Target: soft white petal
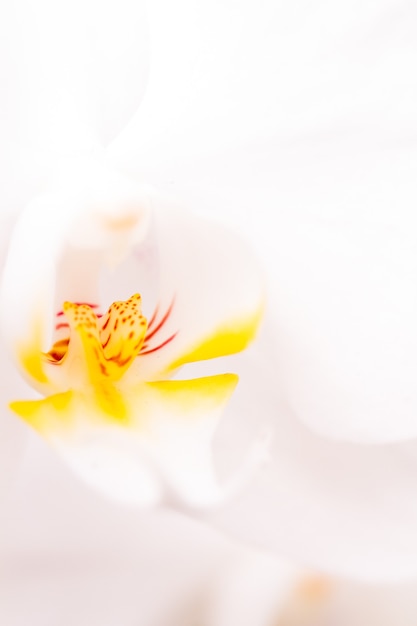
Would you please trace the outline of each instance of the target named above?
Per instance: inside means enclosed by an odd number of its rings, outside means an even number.
[[[171,514],[139,515],[96,500],[91,493],[86,493],[48,457],[47,451],[42,451],[43,463],[31,453],[31,468],[27,467],[26,476],[7,511],[2,513],[0,617],[3,622],[14,626],[66,624],[102,624],[106,626],[141,623],[148,626],[183,623],[180,618],[185,618],[203,593],[207,579],[223,557],[226,545],[211,533]],[[28,480],[28,473],[34,474],[34,479]]]
[[[138,106],[145,90],[148,62],[147,25],[143,1],[124,0],[115,3],[110,0],[77,0],[69,5],[43,0],[34,4],[27,0],[19,0],[12,3],[3,3],[0,15],[0,74],[4,92],[0,125],[2,141],[0,160],[2,171],[1,209],[6,210],[22,206],[61,156],[84,153],[114,138],[126,124]]]
[[[221,619],[238,614],[241,604],[238,590],[245,590],[248,606],[251,601],[267,614],[270,607],[281,605],[297,570],[288,564],[278,564],[268,557],[241,550],[205,527],[171,512],[163,511],[145,513],[110,504],[84,488],[40,440],[32,436],[25,463],[13,494],[1,512],[0,555],[2,565],[0,575],[0,620],[14,626],[54,626],[58,623],[112,626],[140,624],[144,626],[192,626],[199,622],[222,626]],[[259,620],[256,626],[265,626]]]
[[[143,352],[126,376],[133,378],[138,377],[147,380],[163,376],[181,364],[204,358],[216,357],[243,349],[254,337],[261,319],[265,297],[263,276],[256,258],[249,246],[231,231],[214,221],[197,218],[190,212],[182,211],[162,198],[155,200],[155,242],[157,253],[158,285],[155,318],[149,329]],[[128,272],[138,276],[137,289],[141,292],[140,272],[144,257],[139,246]],[[212,347],[202,348],[210,343]]]
[[[218,578],[215,591],[208,609],[209,617],[208,626],[228,626],[232,625],[247,626],[261,625],[266,626],[273,623],[281,613],[290,595],[301,576],[300,571],[291,563],[275,559],[262,553],[242,551],[239,557],[226,566]]]
[[[289,3],[282,0],[255,4],[251,1],[217,0],[204,6],[185,0],[172,3],[168,0],[156,0],[149,4],[151,63],[149,84],[144,101],[128,130],[113,147],[121,157],[135,158],[142,171],[161,181],[164,177],[158,166],[169,165],[168,181],[175,184],[174,165],[200,155],[213,154],[226,147],[279,134],[282,140],[332,128],[337,124],[346,127],[346,119],[369,128],[378,128],[380,133],[398,129],[410,135],[416,131],[414,69],[417,53],[414,40],[416,14],[413,6],[399,5],[393,0],[376,3],[371,0],[355,0],[349,3],[309,2],[305,0]]]
[[[277,622],[277,626],[334,626],[349,626],[367,624],[374,626],[411,626],[415,624],[417,612],[416,591],[416,582],[380,585],[376,584],[362,584],[344,580],[316,580],[312,579],[299,585],[297,591],[287,603]]]
[[[274,432],[270,463],[261,471],[248,489],[222,510],[209,515],[206,519],[235,537],[281,555],[302,560],[309,566],[330,573],[371,581],[397,581],[414,578],[417,574],[417,543],[415,529],[417,521],[417,506],[415,497],[416,441],[382,446],[369,446],[330,441],[314,434],[297,421],[276,383],[276,371],[273,367],[273,349],[267,335],[265,341],[242,355],[244,366],[239,370],[241,383],[221,424],[215,448],[216,462],[229,471],[235,466],[261,428],[273,424]]]
[[[177,164],[169,171],[176,183],[173,192],[176,198],[203,215],[219,218],[244,236],[254,247],[267,270],[269,303],[275,323],[272,334],[276,347],[272,366],[276,371],[276,380],[297,418],[326,436],[364,442],[383,442],[417,436],[417,399],[415,381],[417,377],[417,310],[416,199],[415,178],[417,151],[414,141],[401,134],[384,134],[357,126],[349,133],[341,130],[282,142],[276,139]]]
[[[364,623],[376,626],[411,626],[415,624],[417,612],[416,591],[416,583],[414,581],[406,584],[396,585],[361,585],[343,582],[335,586],[333,592],[324,604],[322,608],[320,625],[326,626],[331,623],[336,623],[340,626],[349,626]]]
[[[12,399],[14,395],[32,393],[20,378],[9,357],[2,338],[0,338],[0,396],[2,403],[0,410],[0,501],[2,505],[4,496],[14,487],[16,474],[21,463],[26,441],[26,428],[11,415],[6,406],[7,400]],[[7,251],[8,240],[12,226],[12,221],[0,217],[0,269],[2,269]]]
[[[416,357],[417,275],[415,203],[417,150],[415,144],[417,86],[414,69],[417,52],[414,35],[416,10],[389,0],[382,3],[360,2],[331,6],[327,3],[265,3],[254,12],[251,3],[216,3],[200,13],[184,1],[150,30],[157,64],[141,111],[119,148],[143,174],[204,214],[218,215],[250,238],[269,271],[276,324],[276,366],[281,384],[296,417],[325,435],[356,441],[377,442],[400,440],[417,435]],[[169,111],[157,109],[165,85],[173,85]],[[158,36],[169,42],[172,35],[182,43],[166,56]],[[237,137],[239,149],[227,149]],[[237,28],[224,28],[231,17]]]

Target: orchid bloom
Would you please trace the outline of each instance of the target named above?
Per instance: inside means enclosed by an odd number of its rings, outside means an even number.
[[[213,504],[225,495],[217,483],[211,458],[211,442],[221,413],[237,383],[236,374],[221,374],[185,380],[171,379],[184,364],[240,352],[254,336],[263,310],[263,290],[256,262],[245,246],[221,227],[162,205],[156,194],[114,173],[107,165],[84,159],[67,176],[68,185],[61,180],[52,191],[36,198],[21,215],[12,238],[3,277],[3,324],[8,342],[26,377],[45,399],[12,402],[12,409],[47,439],[86,480],[119,499],[152,504],[163,496],[162,478],[171,494],[194,505]],[[237,487],[244,475],[238,474],[227,488]],[[242,470],[245,475],[253,460],[251,455]]]
[[[193,218],[158,196],[154,190],[122,172],[99,144],[116,136],[142,96],[147,57],[143,41],[138,42],[138,31],[144,33],[143,6],[132,7],[130,2],[103,10],[94,3],[78,5],[84,17],[80,25],[75,8],[62,30],[55,31],[59,20],[52,2],[44,1],[43,9],[50,21],[45,27],[38,10],[31,27],[42,40],[32,51],[31,34],[24,31],[22,40],[8,42],[12,52],[9,72],[16,84],[13,94],[20,117],[18,139],[23,142],[19,161],[33,165],[38,188],[23,211],[14,230],[3,275],[1,318],[6,343],[28,382],[45,398],[41,400],[16,399],[11,408],[46,438],[87,481],[123,500],[154,504],[167,494],[197,506],[217,502],[236,489],[250,472],[257,455],[257,447],[224,490],[218,486],[211,458],[211,443],[220,414],[238,382],[235,374],[222,374],[190,380],[172,380],[182,365],[242,351],[255,335],[264,304],[263,282],[251,252],[223,227]],[[18,7],[5,10],[9,24],[20,15]],[[109,47],[105,34],[109,28],[118,35]],[[115,87],[121,89],[121,101],[113,96]],[[76,34],[77,50],[67,40]],[[55,81],[60,65],[67,71]]]
[[[416,410],[415,185],[414,15],[393,2],[309,3],[282,3],[236,4],[231,0],[207,5],[156,0],[148,5],[152,56],[148,85],[139,109],[124,132],[106,148],[105,158],[206,216],[217,216],[250,239],[267,270],[268,308],[262,339],[242,356],[243,384],[238,386],[216,436],[216,452],[223,462],[240,457],[263,425],[274,428],[271,464],[260,473],[249,489],[205,520],[241,539],[279,554],[287,554],[326,571],[370,580],[407,578],[417,574],[416,441]],[[8,141],[16,126],[6,124],[3,146],[11,146],[4,164],[10,203],[20,207],[40,192],[53,154],[64,172],[63,154],[78,156],[97,150],[97,137],[108,120],[116,121],[105,139],[114,138],[140,102],[144,91],[133,78],[147,74],[133,63],[145,35],[137,4],[125,3],[121,12],[73,6],[69,31],[58,27],[40,32],[53,3],[36,4],[37,36],[31,34],[31,19],[11,37],[6,19],[0,21],[14,54],[1,56],[12,63],[23,50],[21,66],[9,76],[25,80],[28,64],[33,77],[15,103],[13,88],[8,93],[7,112],[23,117],[18,141]],[[27,278],[33,260],[42,261],[41,246],[29,238],[35,254],[21,256],[12,273],[20,272],[27,292],[15,308],[5,299],[2,316],[9,344],[27,333],[26,307],[43,277],[51,298],[55,261]],[[104,316],[112,302],[141,293],[146,320],[150,320],[158,302],[135,284],[122,294],[102,299],[68,294],[45,306],[42,323],[53,332],[65,301],[98,304]],[[80,219],[77,235],[105,249],[102,222],[92,229]],[[71,240],[58,236],[47,241],[64,255]],[[50,129],[50,108],[60,112],[59,103],[72,103]],[[118,264],[122,247],[112,243],[107,264]],[[179,334],[146,361],[173,350]],[[32,231],[47,238],[46,222],[37,219]],[[60,202],[68,194],[69,183],[58,184]],[[51,337],[40,349],[47,354],[56,340]],[[169,312],[174,294],[170,293],[161,314]],[[27,214],[18,229],[32,230]],[[46,199],[44,204],[31,209],[39,216],[46,211]],[[115,204],[105,209],[114,223]],[[27,12],[17,9],[17,22]],[[179,331],[175,326],[162,341]],[[69,75],[59,70],[70,65]]]

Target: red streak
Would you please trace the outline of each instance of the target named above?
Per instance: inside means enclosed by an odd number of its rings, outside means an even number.
[[[178,332],[176,332],[170,337],[162,343],[159,345],[151,349],[143,351],[140,352],[140,356],[146,355],[154,352],[160,349],[165,346],[169,343],[177,336]]]
[[[67,323],[59,323],[61,324],[57,324],[55,328],[57,329],[55,330],[60,330],[58,329],[69,327],[69,324]]]
[[[145,340],[148,341],[159,331],[166,322],[168,319],[172,311],[174,304],[175,298],[174,298],[171,303],[168,309],[163,317],[154,330],[153,329],[150,333],[145,336]]]
[[[159,308],[158,305],[155,309],[153,314],[148,324],[148,332],[151,328],[151,327],[155,321],[158,313],[159,312]]]

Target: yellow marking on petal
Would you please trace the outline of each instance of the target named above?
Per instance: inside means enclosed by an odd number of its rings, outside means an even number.
[[[130,422],[128,409],[123,396],[112,384],[104,384],[95,385],[93,398],[98,408],[104,415],[121,424],[125,423],[126,425]]]
[[[58,432],[63,432],[67,433],[81,422],[116,423],[121,426],[128,426],[131,422],[129,418],[127,408],[120,394],[114,388],[110,387],[106,389],[93,390],[93,393],[84,393],[72,390],[63,393],[55,394],[40,400],[11,402],[10,408],[34,429],[46,438]]]
[[[29,340],[19,346],[20,360],[23,367],[28,374],[37,382],[44,383],[49,382],[44,370],[42,354],[42,325],[40,321],[36,321],[33,326]]]
[[[157,393],[162,404],[169,406],[169,410],[183,417],[190,413],[194,414],[195,411],[206,410],[208,411],[215,408],[224,403],[230,398],[238,382],[238,376],[235,374],[224,374],[188,380],[175,380],[151,382],[146,384],[147,387]]]
[[[26,422],[42,435],[46,435],[58,429],[67,428],[72,424],[72,416],[70,410],[70,406],[73,396],[73,392],[67,391],[68,392],[53,395],[41,400],[21,401],[12,402],[9,407]]]
[[[247,346],[255,337],[264,312],[263,304],[256,312],[243,319],[232,321],[220,327],[212,334],[186,352],[168,366],[167,371],[173,370],[187,363],[216,358],[233,354],[244,350]]]
[[[117,413],[114,403],[113,389],[106,400],[110,404],[106,406],[104,400],[107,392],[102,389],[96,396],[73,391],[56,394],[40,400],[18,401],[11,403],[10,408],[39,433],[47,438],[58,432],[68,432],[81,421],[102,423],[105,418],[111,418],[109,423],[116,422],[119,426],[130,427],[143,423],[141,419],[152,417],[152,408],[155,403],[168,417],[191,418],[202,415],[211,415],[212,411],[220,407],[228,401],[239,381],[236,374],[223,374],[190,380],[174,381],[162,381],[140,384],[136,389],[132,389],[128,400],[129,406],[135,407],[135,415],[131,415],[122,397],[121,413]]]

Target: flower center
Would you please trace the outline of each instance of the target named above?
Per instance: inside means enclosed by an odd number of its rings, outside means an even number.
[[[65,365],[76,357],[81,357],[88,378],[93,384],[104,380],[115,381],[120,379],[140,352],[145,339],[147,328],[147,321],[141,312],[141,297],[138,293],[125,301],[114,302],[104,316],[98,316],[93,309],[93,305],[64,302],[63,311],[68,324],[60,324],[61,327],[68,325],[69,329],[69,337],[57,341],[45,356],[47,362],[56,365]]]

